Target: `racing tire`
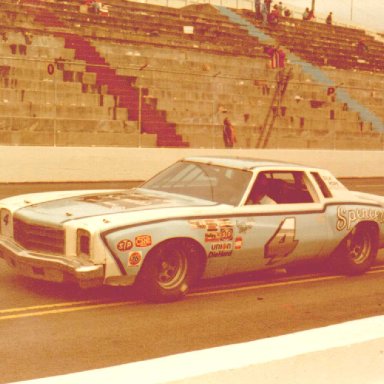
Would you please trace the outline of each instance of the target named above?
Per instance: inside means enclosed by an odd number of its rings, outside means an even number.
[[[378,238],[376,228],[370,225],[357,225],[340,244],[336,250],[331,260],[332,262],[332,267],[334,267],[340,272],[349,275],[358,275],[363,273],[370,269],[374,262],[378,251]]]
[[[191,242],[184,240],[170,240],[161,244],[150,253],[138,277],[138,281],[136,285],[139,295],[147,301],[156,302],[166,302],[175,301],[181,299],[186,295],[193,280],[196,275],[195,270],[196,260],[193,261],[193,255],[196,250]]]

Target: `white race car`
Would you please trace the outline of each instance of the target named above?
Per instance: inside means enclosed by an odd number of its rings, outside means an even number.
[[[177,162],[137,188],[125,190],[107,190],[48,192],[9,197],[0,201],[0,256],[19,273],[33,278],[59,282],[73,280],[83,287],[103,285],[134,285],[147,300],[162,301],[175,300],[185,295],[191,284],[200,278],[208,278],[241,272],[275,268],[306,260],[331,260],[336,269],[347,274],[360,274],[369,269],[374,261],[379,248],[384,247],[384,197],[349,191],[327,170],[273,161],[238,158],[214,157],[191,157]]]

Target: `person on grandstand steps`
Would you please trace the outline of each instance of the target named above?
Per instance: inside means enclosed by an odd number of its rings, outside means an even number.
[[[267,25],[268,21],[268,10],[266,4],[264,3],[266,2],[262,3],[261,8],[261,12],[263,23],[263,25]]]
[[[330,12],[327,17],[326,20],[326,24],[328,25],[332,25],[333,20],[332,19],[332,14],[333,16],[332,12]]]
[[[223,137],[224,143],[226,148],[233,148],[233,147],[237,140],[236,139],[235,131],[233,126],[229,118],[227,117],[226,116],[223,122]]]
[[[256,19],[261,19],[261,0],[255,0],[255,13]]]
[[[266,6],[268,14],[269,14],[271,10],[271,6],[272,0],[264,0],[264,3]]]
[[[280,15],[279,13],[278,6],[276,5],[274,5],[273,9],[270,13],[268,17],[269,24],[274,25],[278,24]]]
[[[289,17],[291,16],[291,12],[290,9],[285,6],[283,12],[283,13],[285,17]]]
[[[278,13],[279,11],[279,16],[282,17],[283,15],[284,8],[282,2],[278,2],[280,3],[277,5]]]
[[[363,55],[369,51],[368,47],[364,39],[362,38],[360,39],[359,39],[356,45],[357,52],[359,55]]]

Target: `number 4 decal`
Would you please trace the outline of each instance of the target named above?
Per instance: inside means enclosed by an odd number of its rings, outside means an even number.
[[[298,244],[298,240],[295,239],[296,223],[294,217],[290,217],[285,219],[280,225],[274,235],[269,239],[264,248],[264,257],[269,259],[267,265],[271,265],[282,259],[286,257],[293,252]]]

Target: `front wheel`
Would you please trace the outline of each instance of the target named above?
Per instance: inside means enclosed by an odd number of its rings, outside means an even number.
[[[375,228],[369,225],[359,225],[354,228],[338,247],[333,256],[333,265],[341,272],[350,275],[355,275],[365,273],[372,265],[376,257],[378,249],[377,242],[377,232]]]
[[[153,250],[144,264],[141,272],[138,278],[137,287],[141,296],[150,301],[161,302],[167,302],[180,299],[185,296],[188,291],[191,282],[194,276],[194,271],[192,257],[195,248],[187,242],[174,240],[163,243]]]

